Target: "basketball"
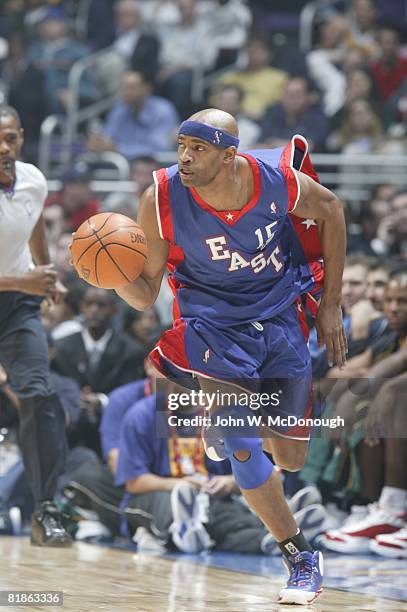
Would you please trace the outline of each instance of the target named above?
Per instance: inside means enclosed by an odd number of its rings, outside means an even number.
[[[72,258],[72,263],[80,277],[90,284],[100,288],[111,289],[121,288],[135,280],[142,272],[147,256],[147,245],[145,236],[142,230],[135,221],[124,215],[117,213],[108,212],[95,215],[86,220],[73,235],[73,239],[70,247]]]

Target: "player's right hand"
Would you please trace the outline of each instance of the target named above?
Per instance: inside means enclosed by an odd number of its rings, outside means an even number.
[[[19,280],[19,290],[27,294],[43,296],[52,296],[54,293],[57,280],[57,273],[54,268],[54,264],[39,265],[33,270],[21,276]]]

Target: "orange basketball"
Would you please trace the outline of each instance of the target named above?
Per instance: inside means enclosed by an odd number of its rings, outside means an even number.
[[[71,246],[72,262],[80,277],[92,285],[107,289],[113,289],[120,288],[134,281],[142,273],[147,255],[147,244],[145,236],[141,228],[131,219],[124,215],[116,213],[101,213],[91,217],[83,223],[73,235]]]

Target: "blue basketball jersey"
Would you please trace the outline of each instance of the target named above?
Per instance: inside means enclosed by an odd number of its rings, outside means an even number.
[[[202,199],[194,188],[187,188],[182,184],[177,165],[155,172],[157,216],[161,237],[170,243],[168,263],[170,282],[175,297],[174,319],[196,318],[205,320],[218,327],[223,327],[269,319],[289,307],[301,293],[312,289],[314,281],[309,265],[288,214],[295,208],[299,197],[299,187],[297,175],[288,164],[280,167],[273,155],[281,158],[281,150],[266,150],[238,154],[247,158],[253,172],[254,186],[252,199],[240,210],[217,211]]]

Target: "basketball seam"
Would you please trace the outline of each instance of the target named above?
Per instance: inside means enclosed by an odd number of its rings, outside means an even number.
[[[121,243],[114,242],[110,242],[103,246],[105,246],[116,245],[125,248],[129,249],[136,252],[141,255],[146,259],[147,257],[143,252],[135,248]]]
[[[97,234],[97,232],[95,232],[96,235],[99,242],[100,242],[101,246],[95,257],[95,271],[96,281],[99,286],[99,282],[97,272],[97,258],[99,254],[102,250],[106,252],[106,255],[110,258],[112,262],[116,267],[119,271],[130,284],[132,282],[129,278],[123,271],[110,254],[106,247],[103,243],[102,241]]]
[[[121,229],[127,229],[132,228],[139,229],[136,223],[135,225],[131,225],[121,226],[107,233],[100,237],[100,238],[104,238],[120,230]],[[73,242],[80,240],[83,240],[88,239],[92,237],[92,234],[86,236],[73,238]]]
[[[109,215],[105,220],[103,224],[102,224],[100,228],[96,229],[94,229],[90,223],[90,221],[88,218],[87,221],[89,226],[92,230],[92,231],[97,233],[98,232],[105,226],[108,221],[115,213],[111,212]]]
[[[80,255],[76,262],[74,262],[74,264],[76,267],[79,263],[84,254],[98,242],[98,238],[96,238],[96,239],[92,244],[85,248],[85,249]],[[93,236],[89,236],[86,238],[90,238]]]

